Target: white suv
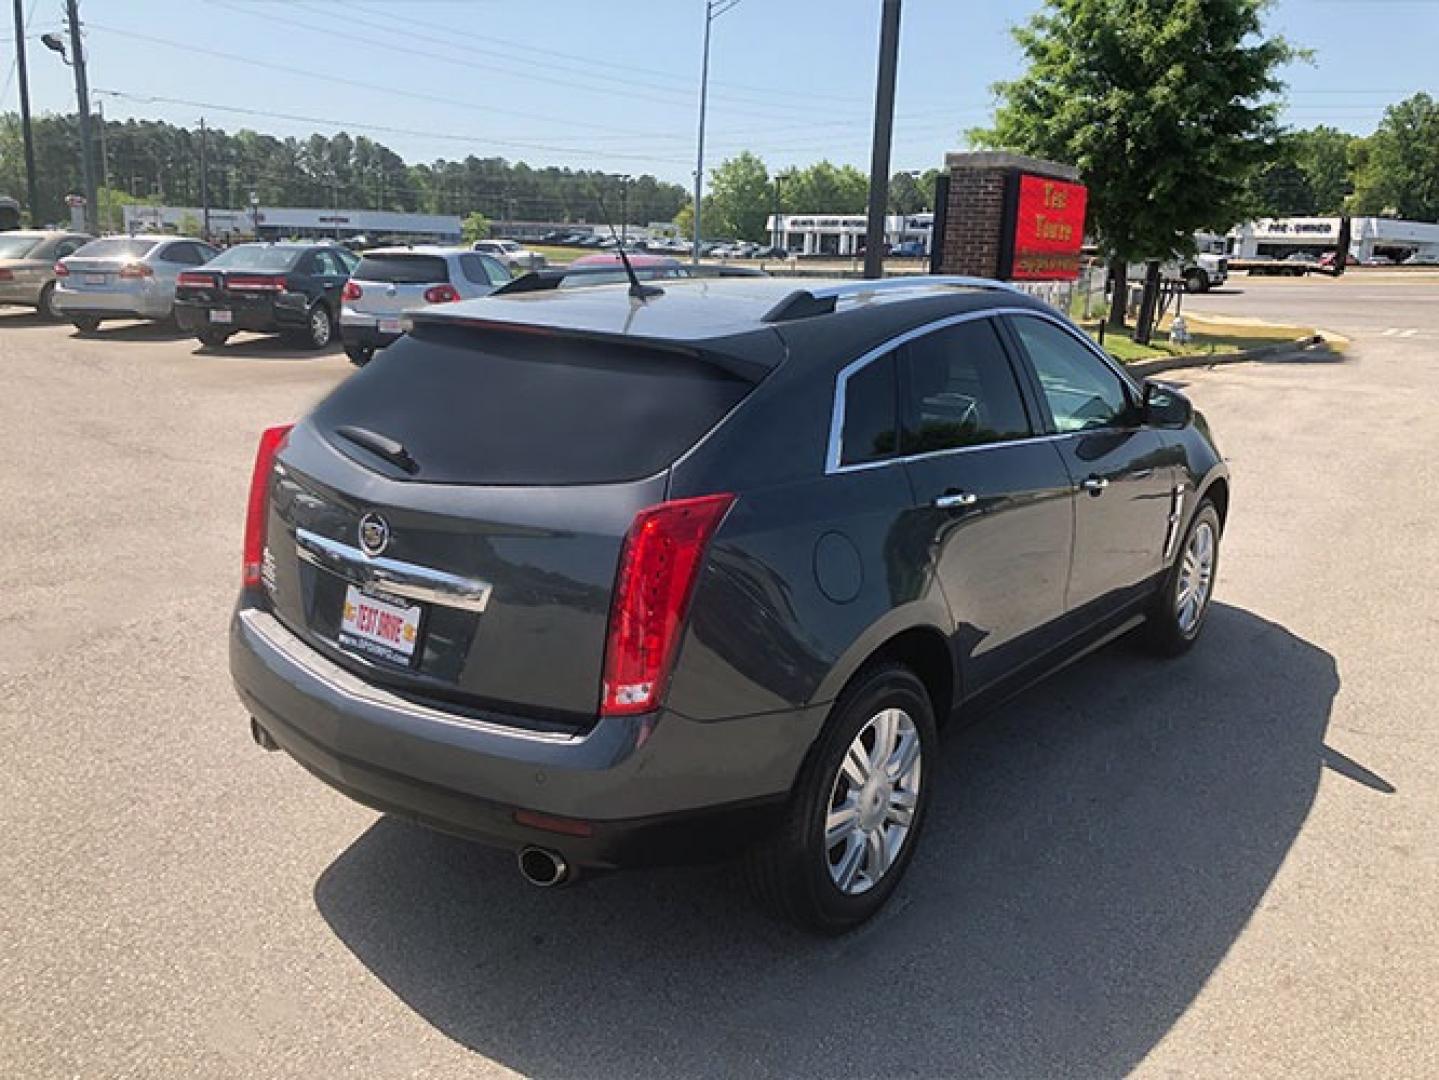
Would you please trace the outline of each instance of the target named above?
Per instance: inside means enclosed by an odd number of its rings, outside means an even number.
[[[378,349],[384,348],[405,333],[404,315],[426,305],[483,297],[513,279],[507,267],[488,254],[433,247],[382,248],[367,251],[341,293],[340,333],[346,353],[355,365],[364,365]]]
[[[473,250],[493,257],[500,260],[514,272],[537,270],[544,269],[547,264],[545,257],[521,246],[518,242],[511,240],[481,240],[474,243]]]

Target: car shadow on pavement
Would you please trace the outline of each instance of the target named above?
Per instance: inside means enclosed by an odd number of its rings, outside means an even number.
[[[6,329],[54,327],[64,325],[61,321],[44,316],[33,309],[20,307],[0,308],[0,328]]]
[[[172,322],[140,321],[127,321],[114,323],[102,323],[98,329],[89,333],[83,333],[77,330],[72,333],[72,337],[82,340],[132,342],[163,342],[178,341],[191,337]]]
[[[209,359],[296,361],[317,360],[342,354],[342,349],[338,338],[323,349],[312,349],[279,335],[258,334],[232,339],[220,348],[212,348],[204,345],[197,340],[194,356]]]
[[[1120,643],[1078,663],[981,722],[947,737],[924,843],[888,910],[848,938],[819,940],[770,921],[753,908],[732,866],[602,876],[570,889],[538,891],[520,882],[512,858],[390,818],[381,818],[326,869],[313,890],[318,910],[358,960],[423,1019],[465,1046],[526,1075],[589,1077],[647,1075],[1118,1075],[1136,1066],[1185,1011],[1257,909],[1310,809],[1327,754],[1323,739],[1340,678],[1332,656],[1248,611],[1216,604],[1202,643],[1181,661],[1159,663]]]

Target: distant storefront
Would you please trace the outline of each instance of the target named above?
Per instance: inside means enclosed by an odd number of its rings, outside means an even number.
[[[209,234],[216,239],[252,239],[257,235],[262,239],[333,237],[341,240],[355,237],[436,243],[458,243],[461,238],[461,218],[453,215],[431,215],[384,211],[277,207],[260,206],[254,209],[210,209],[209,214]],[[126,232],[198,233],[203,227],[204,214],[200,208],[186,207],[124,205],[123,209]]]
[[[766,227],[769,235],[774,236],[778,225],[779,245],[795,255],[855,256],[862,250],[867,224],[866,215],[795,214],[791,215],[768,216]],[[908,215],[890,215],[886,217],[885,234],[887,242],[893,246],[908,242],[919,242],[928,253],[934,216],[931,212]]]
[[[1320,254],[1333,250],[1339,239],[1341,220],[1338,216],[1262,219],[1236,227],[1225,239],[1231,255],[1243,259],[1283,259],[1297,252]],[[1354,217],[1351,223],[1350,253],[1360,260],[1383,256],[1400,262],[1416,253],[1422,258],[1439,259],[1439,224],[1375,217]]]

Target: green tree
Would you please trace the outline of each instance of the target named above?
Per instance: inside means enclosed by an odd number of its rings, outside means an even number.
[[[1355,156],[1358,172],[1352,207],[1357,214],[1389,214],[1410,220],[1439,221],[1439,103],[1427,94],[1420,93],[1387,109],[1379,127]]]
[[[693,204],[692,199],[679,208],[672,218],[674,224],[681,239],[689,240],[693,238],[694,221]]]
[[[868,197],[868,176],[853,166],[836,166],[827,161],[822,161],[801,170],[795,170],[783,186],[783,204],[786,212],[806,214],[819,213],[849,214],[864,213]]]
[[[1297,132],[1292,136],[1295,161],[1313,194],[1314,213],[1326,215],[1338,214],[1343,211],[1346,199],[1354,190],[1354,176],[1351,159],[1358,137],[1327,126],[1321,126]]]
[[[486,239],[490,236],[491,228],[491,221],[484,214],[474,210],[462,220],[462,236],[465,244],[472,244],[478,240]]]
[[[910,215],[926,209],[926,200],[918,179],[913,174],[906,172],[893,174],[889,183],[888,212],[893,214]]]
[[[1030,66],[1024,76],[995,86],[999,102],[992,128],[970,133],[976,144],[1038,155],[1077,166],[1089,190],[1088,224],[1110,259],[1111,274],[1122,280],[1126,262],[1192,249],[1192,234],[1203,227],[1223,231],[1244,216],[1251,176],[1272,158],[1278,132],[1277,69],[1297,54],[1282,37],[1264,37],[1262,18],[1269,0],[1045,0],[1040,12],[1013,33]],[[1110,314],[1122,326],[1122,307]]]
[[[705,200],[703,226],[707,235],[730,237],[756,241],[763,240],[766,235],[766,220],[773,208],[774,189],[764,162],[753,153],[746,151],[727,160],[711,172],[711,193]]]

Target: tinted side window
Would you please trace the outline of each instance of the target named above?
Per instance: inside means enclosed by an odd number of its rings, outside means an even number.
[[[897,397],[896,378],[897,364],[894,352],[873,361],[849,377],[844,384],[844,408],[842,425],[840,465],[849,465],[880,460],[894,455],[897,447]]]
[[[324,250],[312,253],[316,268],[314,272],[321,276],[348,276],[349,272],[347,267],[332,251]]]
[[[481,256],[489,274],[490,282],[497,286],[505,284],[514,278],[506,266],[494,258],[486,256]]]
[[[907,455],[1022,438],[1032,433],[1016,378],[992,320],[984,319],[956,324],[911,341],[905,351],[906,372],[902,448]]]
[[[1062,433],[1124,424],[1130,417],[1130,401],[1120,378],[1069,333],[1049,321],[1034,317],[1012,317],[1012,324],[1038,376],[1058,431]]]
[[[167,246],[160,254],[160,258],[168,262],[186,265],[197,265],[204,260],[201,255],[196,245],[186,242],[179,242]]]

